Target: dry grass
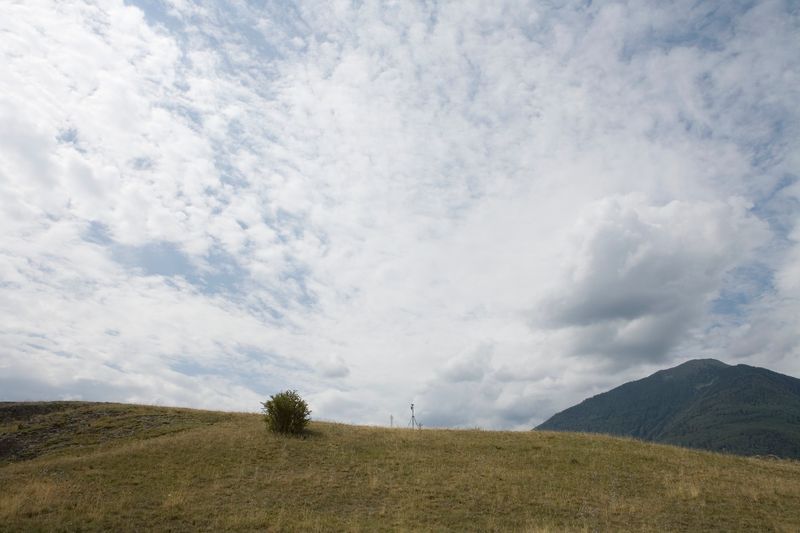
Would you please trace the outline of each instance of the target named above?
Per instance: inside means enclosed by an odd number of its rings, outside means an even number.
[[[313,422],[311,435],[304,439],[281,437],[267,433],[259,415],[223,414],[213,424],[206,420],[192,428],[185,411],[180,432],[132,437],[65,453],[64,449],[0,467],[0,530],[253,530],[282,531],[481,530],[555,531],[634,530],[707,530],[800,531],[800,462],[763,460],[706,453],[609,437],[541,432],[506,432],[382,429]],[[160,408],[130,407],[155,413]]]

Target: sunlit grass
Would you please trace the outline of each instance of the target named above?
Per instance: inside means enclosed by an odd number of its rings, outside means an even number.
[[[307,438],[282,437],[267,432],[260,416],[129,406],[128,410],[108,415],[140,429],[97,444],[41,450],[39,457],[7,463],[0,468],[0,529],[101,530],[313,530],[517,530],[524,531],[597,530],[800,530],[800,463],[720,455],[609,437],[559,433],[388,429],[313,422]],[[153,434],[137,416],[172,416],[180,430],[168,432],[169,425],[159,425],[163,434]]]

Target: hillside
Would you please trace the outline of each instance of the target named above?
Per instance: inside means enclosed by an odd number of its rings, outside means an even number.
[[[0,405],[0,530],[78,530],[115,531],[165,529],[180,531],[225,530],[460,530],[711,530],[800,530],[800,463],[722,455],[605,436],[547,432],[508,432],[387,429],[314,422],[307,438],[287,438],[266,433],[260,415],[107,404],[43,403]]]
[[[610,391],[593,397],[555,415],[536,429],[591,432],[634,437],[652,441],[747,455],[775,455],[788,458],[800,458],[800,380],[765,369],[742,365],[730,366],[712,359],[690,361],[671,369],[660,371],[646,378],[624,384]]]

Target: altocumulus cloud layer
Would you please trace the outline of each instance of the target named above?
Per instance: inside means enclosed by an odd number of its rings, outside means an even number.
[[[299,388],[318,417],[365,423],[403,420],[412,400],[424,424],[450,426],[529,427],[572,402],[648,371],[699,356],[763,365],[800,376],[800,126],[800,14],[794,1],[726,2],[215,2],[199,0],[9,1],[0,7],[0,400],[78,398],[252,410],[269,394],[284,388]]]

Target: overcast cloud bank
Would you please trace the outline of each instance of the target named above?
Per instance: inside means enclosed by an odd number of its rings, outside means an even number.
[[[25,1],[0,5],[0,364],[0,400],[78,398],[255,411],[266,396],[284,388],[299,388],[317,417],[362,423],[403,420],[413,400],[425,425],[528,428],[587,395],[692,357],[714,357],[800,376],[800,127],[800,11],[793,2],[439,2],[224,3],[183,0],[71,2]]]

